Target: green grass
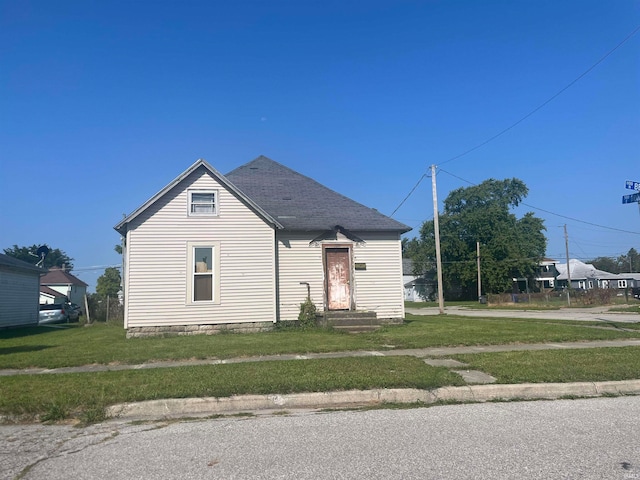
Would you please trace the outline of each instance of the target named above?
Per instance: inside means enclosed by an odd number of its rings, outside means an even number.
[[[626,338],[640,338],[640,325],[605,322],[598,323],[545,320],[459,317],[455,316],[420,316],[408,315],[405,324],[386,327],[372,333],[354,335],[322,329],[289,330],[250,334],[203,335],[159,338],[126,339],[122,325],[98,324],[86,327],[75,325],[65,329],[41,327],[0,331],[0,369],[34,367],[53,368],[94,364],[134,364],[157,360],[164,360],[243,357],[293,353],[328,352],[366,350],[386,350],[390,348],[421,348],[442,346],[553,342]],[[607,329],[592,328],[600,325]],[[636,329],[630,332],[621,329]]]
[[[44,420],[58,420],[68,417],[99,418],[100,408],[116,403],[168,398],[206,397],[221,397],[244,394],[265,394],[381,388],[410,388],[431,389],[446,385],[462,385],[461,378],[445,369],[428,366],[422,360],[412,357],[361,357],[318,360],[301,360],[154,369],[88,373],[45,375],[24,375],[2,378],[0,385],[0,413],[7,415],[41,416]]]
[[[633,313],[635,313],[640,314],[640,303],[634,303],[636,304],[628,305],[622,305],[610,308],[609,311],[612,312]]]
[[[495,377],[498,383],[554,383],[628,380],[640,378],[640,347],[619,347],[611,348],[506,352],[456,355],[451,357],[470,365],[466,368],[480,370]]]

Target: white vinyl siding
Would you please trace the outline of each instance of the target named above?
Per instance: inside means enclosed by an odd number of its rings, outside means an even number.
[[[125,327],[219,324],[265,321],[275,321],[275,244],[273,229],[241,201],[223,187],[203,167],[194,171],[131,222],[127,236],[127,254]],[[212,302],[188,302],[188,279],[191,275],[188,244],[218,246],[219,296]],[[188,206],[188,192],[192,190],[217,191],[218,216],[185,216]]]
[[[307,298],[307,285],[301,282],[308,282],[312,301],[320,312],[324,309],[324,278],[322,254],[322,246],[309,246],[310,240],[322,232],[299,233],[278,232],[279,294],[280,320],[297,320],[300,309],[300,305]]]
[[[320,311],[325,309],[323,252],[322,245],[350,246],[352,259],[352,294],[356,310],[376,311],[378,318],[404,318],[404,295],[402,279],[401,245],[399,234],[393,233],[353,232],[366,242],[361,245],[342,238],[334,242],[325,242],[314,246],[309,245],[310,240],[323,232],[296,233],[278,232],[280,319],[285,320],[294,320],[298,317],[300,303],[307,297],[307,286],[301,282],[309,282],[312,300]],[[353,270],[354,263],[366,263],[366,270]]]
[[[0,311],[0,327],[16,326],[23,325],[34,325],[38,323],[39,307],[39,289],[40,273],[36,271],[21,271],[9,268],[0,267],[0,301],[2,304]]]

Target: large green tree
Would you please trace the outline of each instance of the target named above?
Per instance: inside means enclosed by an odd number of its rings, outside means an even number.
[[[640,272],[640,254],[632,247],[625,255],[621,255],[616,258],[610,257],[598,257],[587,262],[594,265],[597,269],[612,273],[619,273]]]
[[[504,180],[489,179],[476,186],[460,188],[451,192],[444,201],[444,210],[439,216],[441,251],[443,267],[444,294],[449,298],[474,298],[477,293],[477,281],[476,242],[480,242],[480,251],[483,293],[499,293],[511,291],[513,278],[530,278],[534,276],[538,264],[545,254],[546,242],[543,220],[529,212],[518,218],[510,210],[518,206],[528,193],[528,188],[521,180],[513,178]],[[432,219],[424,223],[421,228],[417,246],[407,243],[406,250],[420,271],[426,271],[435,266],[435,244],[434,223]]]
[[[13,245],[13,247],[3,249],[5,254],[12,257],[35,265],[41,259],[36,254],[38,250],[42,245],[23,246]],[[64,266],[67,270],[72,270],[74,265],[72,264],[74,259],[69,257],[65,252],[57,248],[53,249],[46,245],[49,250],[42,266],[45,268],[50,268],[54,267],[61,268]]]
[[[121,276],[117,267],[107,267],[102,275],[97,280],[96,289],[96,293],[102,296],[116,296],[121,288]]]

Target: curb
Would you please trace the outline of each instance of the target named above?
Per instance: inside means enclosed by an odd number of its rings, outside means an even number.
[[[386,404],[408,404],[415,403],[434,404],[438,402],[477,402],[519,400],[554,399],[578,397],[597,397],[607,395],[640,395],[640,378],[639,380],[536,384],[532,383],[518,384],[501,384],[443,387],[432,390],[408,389],[389,389],[359,390],[262,395],[245,395],[226,397],[212,397],[156,400],[117,404],[107,408],[106,413],[109,418],[128,419],[157,419],[196,415],[231,414],[245,412],[257,412],[281,411],[287,409],[307,409],[350,408],[372,406]]]

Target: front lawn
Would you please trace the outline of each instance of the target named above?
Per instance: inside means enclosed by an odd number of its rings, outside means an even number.
[[[566,350],[521,351],[456,355],[451,357],[469,364],[467,368],[480,370],[495,377],[498,383],[552,383],[610,381],[636,379],[640,378],[640,347],[618,347],[616,348],[605,348]]]
[[[385,327],[375,332],[355,335],[323,329],[274,331],[268,333],[203,335],[161,338],[126,339],[124,328],[115,324],[96,324],[86,327],[75,325],[65,328],[41,327],[0,331],[0,369],[37,367],[50,368],[96,364],[136,364],[157,360],[247,357],[266,355],[365,350],[381,350],[446,346],[557,342],[589,340],[607,340],[621,338],[640,338],[640,330],[626,331],[640,326],[635,324],[600,323],[569,321],[491,318],[475,318],[451,316],[420,316],[408,315],[405,324]]]
[[[31,418],[37,415],[44,420],[59,420],[72,417],[93,421],[100,420],[106,406],[117,403],[169,398],[206,397],[222,397],[245,394],[284,394],[288,393],[383,388],[409,388],[432,389],[447,385],[463,385],[462,378],[444,368],[431,367],[415,357],[368,357],[364,358],[349,358],[260,362],[237,364],[167,368],[159,369],[47,375],[23,375],[3,378],[0,384],[0,415],[24,415]]]

